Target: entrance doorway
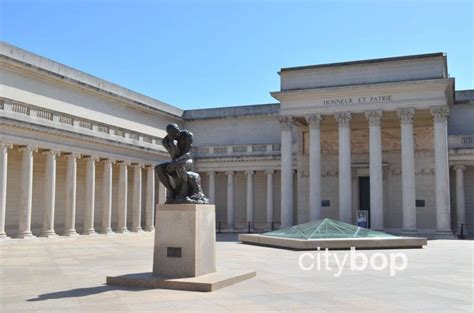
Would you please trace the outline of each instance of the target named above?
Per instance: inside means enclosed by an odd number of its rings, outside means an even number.
[[[368,219],[367,223],[369,229],[370,227],[370,177],[366,176],[360,176],[358,177],[359,181],[359,210],[364,210],[368,211]]]

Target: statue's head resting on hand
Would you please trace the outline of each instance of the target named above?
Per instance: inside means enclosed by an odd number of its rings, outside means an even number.
[[[170,139],[175,140],[179,136],[181,131],[178,126],[177,124],[168,124],[166,128],[166,131]]]

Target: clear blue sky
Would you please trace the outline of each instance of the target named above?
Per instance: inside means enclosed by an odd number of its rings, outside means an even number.
[[[33,0],[1,0],[1,37],[4,41],[184,109],[277,102],[268,93],[279,89],[278,69],[284,67],[436,52],[447,52],[450,75],[456,77],[456,89],[474,89],[473,58],[473,0],[422,1],[265,1],[215,1],[75,0]]]

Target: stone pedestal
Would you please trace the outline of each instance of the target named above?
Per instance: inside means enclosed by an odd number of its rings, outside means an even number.
[[[181,204],[162,204],[157,206],[156,214],[157,228],[155,232],[154,254],[153,267],[153,275],[172,278],[195,277],[216,272],[215,237],[216,228],[215,223],[215,205]]]
[[[216,271],[216,260],[215,245],[216,241],[215,210],[215,205],[191,204],[158,204],[156,210],[156,226],[154,248],[153,272],[127,274],[119,276],[109,276],[106,281],[107,285],[113,285],[144,288],[156,288],[195,291],[209,292],[238,283],[256,276],[256,272],[246,270]]]

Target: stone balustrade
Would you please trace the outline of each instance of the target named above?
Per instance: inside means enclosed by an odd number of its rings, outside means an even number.
[[[233,145],[211,146],[199,146],[193,148],[193,153],[196,158],[217,157],[223,157],[227,156],[231,157],[236,156],[244,156],[267,155],[280,155],[281,145],[279,144],[251,144],[249,145]]]
[[[0,99],[0,116],[29,123],[35,125],[45,126],[68,131],[83,135],[89,135],[100,138],[114,141],[126,144],[140,146],[156,150],[160,148],[162,138],[156,137],[111,125],[106,124],[51,110],[7,99]]]

